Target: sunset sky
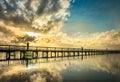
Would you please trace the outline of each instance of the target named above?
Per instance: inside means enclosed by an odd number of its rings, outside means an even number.
[[[86,48],[103,48],[120,49],[120,10],[120,0],[0,0],[0,44],[14,44],[23,45],[27,43],[25,42],[30,42],[31,45],[47,46],[68,47],[80,47],[82,46]]]

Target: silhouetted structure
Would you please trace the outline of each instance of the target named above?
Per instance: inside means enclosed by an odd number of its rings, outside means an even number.
[[[27,42],[27,51],[29,48],[29,42]]]
[[[48,60],[50,58],[64,58],[77,57],[81,57],[82,60],[83,58],[83,56],[99,55],[109,54],[116,53],[120,53],[120,50],[110,50],[106,49],[108,50],[104,49],[106,50],[98,49],[83,49],[83,47],[79,48],[68,48],[52,47],[47,47],[33,46],[29,46],[29,43],[27,43],[27,46],[23,46],[11,45],[0,45],[0,56],[4,58],[0,58],[0,61],[13,61],[17,60],[26,61],[26,67],[29,63],[29,61],[34,60],[37,62],[38,59],[44,59]],[[6,54],[1,54],[1,53],[5,53]]]

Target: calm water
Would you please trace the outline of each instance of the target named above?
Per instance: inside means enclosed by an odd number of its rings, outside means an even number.
[[[56,62],[44,63],[32,65],[28,65],[30,66],[26,68],[24,65],[19,65],[13,64],[15,65],[10,65],[9,67],[3,62],[0,63],[0,82],[120,82],[120,55],[118,54],[115,54],[111,55],[107,55],[103,56],[103,55],[88,57],[84,57],[84,59],[83,60],[76,58],[72,58],[71,60],[67,60]]]

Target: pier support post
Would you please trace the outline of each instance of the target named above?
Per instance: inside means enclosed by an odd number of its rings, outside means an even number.
[[[83,47],[81,47],[81,58],[83,61]]]
[[[10,52],[6,52],[6,60],[10,60],[10,58],[11,52],[9,51]]]

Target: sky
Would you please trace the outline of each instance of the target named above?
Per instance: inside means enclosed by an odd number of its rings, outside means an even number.
[[[0,0],[0,43],[1,45],[6,44],[10,44],[25,45],[29,41],[30,45],[58,47],[74,47],[95,48],[100,48],[104,49],[108,48],[113,49],[120,49],[120,21],[119,23],[120,15],[120,5],[119,7],[120,1],[118,0]]]
[[[120,12],[120,8],[119,3],[120,5],[120,0],[76,0],[75,2],[71,4],[71,6],[68,10],[70,11],[71,15],[68,19],[70,20],[66,21],[64,26],[63,30],[65,30],[69,33],[78,32],[84,33],[89,32],[87,33],[101,32],[109,30],[118,28],[119,26]]]

